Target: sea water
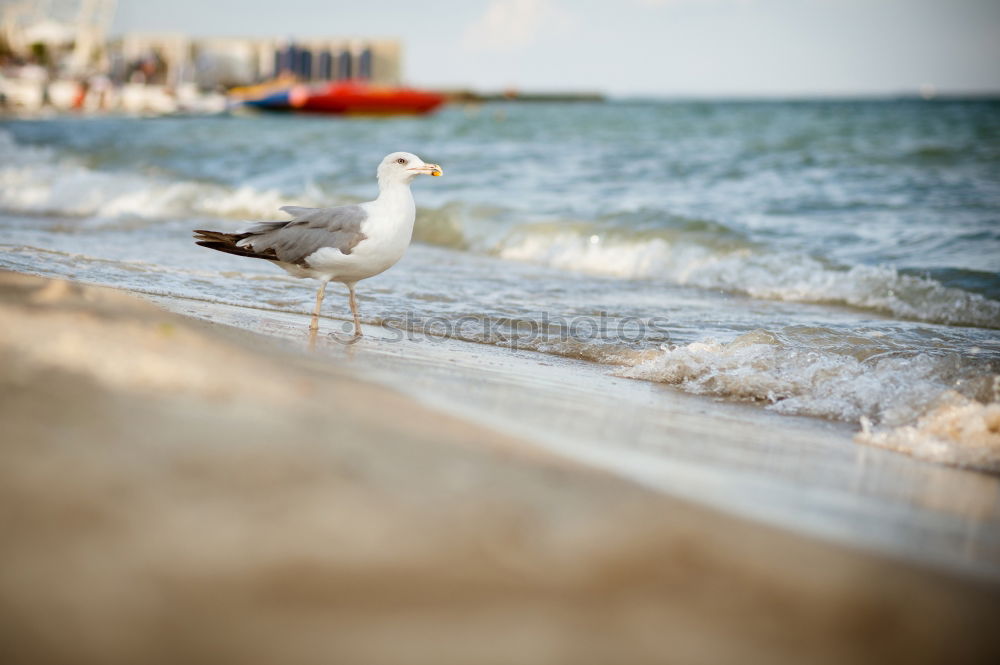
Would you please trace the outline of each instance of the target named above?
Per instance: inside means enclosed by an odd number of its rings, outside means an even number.
[[[406,149],[443,166],[445,178],[418,179],[413,187],[418,209],[414,245],[399,266],[358,286],[363,320],[408,336],[413,331],[601,363],[618,376],[670,384],[684,391],[756,403],[775,412],[855,422],[859,440],[951,463],[1000,470],[1000,102],[987,100],[788,101],[784,102],[651,102],[453,106],[431,117],[370,119],[282,115],[147,118],[69,117],[0,121],[0,267],[175,297],[302,313],[311,311],[315,284],[289,277],[270,264],[208,251],[192,244],[192,228],[235,230],[248,220],[281,219],[280,205],[328,206],[372,199],[375,164],[388,152]],[[347,305],[333,296],[326,301],[324,329],[350,329]]]

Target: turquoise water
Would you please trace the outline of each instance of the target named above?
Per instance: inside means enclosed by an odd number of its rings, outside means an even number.
[[[419,208],[415,245],[398,267],[359,286],[363,321],[606,363],[610,371],[716,396],[756,401],[777,411],[859,422],[864,417],[878,431],[915,425],[946,400],[987,407],[997,401],[1000,339],[1000,101],[896,101],[508,104],[450,108],[430,118],[346,119],[290,116],[236,116],[173,118],[57,118],[0,122],[0,266],[181,297],[308,313],[314,288],[264,263],[221,255],[193,246],[188,233],[194,227],[235,229],[248,219],[280,219],[279,205],[329,205],[372,198],[374,166],[386,152],[405,149],[444,166],[445,177],[420,181],[413,187]],[[330,297],[324,327],[339,331],[349,318],[345,304]]]

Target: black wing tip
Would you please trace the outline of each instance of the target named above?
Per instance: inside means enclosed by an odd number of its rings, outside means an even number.
[[[240,248],[234,245],[222,242],[210,240],[197,240],[195,244],[203,247],[231,253],[235,253],[240,251]]]
[[[196,240],[195,244],[203,247],[230,254],[240,256],[274,261],[278,259],[273,250],[269,249],[263,253],[256,252],[251,249],[237,245],[230,239],[219,240],[217,239],[206,238],[204,239]]]
[[[236,234],[207,230],[193,230],[193,237],[197,240],[206,240],[230,244],[234,244],[245,238],[249,234]]]
[[[220,232],[208,230],[197,229],[193,231],[193,237],[199,240],[212,239],[214,238],[217,239],[224,235]]]

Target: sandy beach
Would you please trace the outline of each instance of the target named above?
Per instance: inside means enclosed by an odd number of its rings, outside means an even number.
[[[981,557],[979,567],[909,561],[864,543],[859,547],[812,537],[677,498],[476,419],[434,406],[446,393],[415,399],[393,358],[407,347],[351,348],[327,339],[311,353],[298,333],[252,332],[174,313],[125,293],[5,272],[0,279],[0,351],[3,355],[0,576],[0,655],[9,663],[241,662],[349,663],[986,662],[995,657],[999,588]],[[964,520],[977,513],[986,533],[997,509],[993,484],[965,495]],[[447,370],[475,405],[477,376],[458,359]],[[534,379],[505,374],[511,393],[531,392]],[[929,507],[943,514],[960,510],[943,499]],[[679,429],[695,427],[694,412]]]

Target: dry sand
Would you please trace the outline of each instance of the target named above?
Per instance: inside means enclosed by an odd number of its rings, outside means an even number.
[[[653,493],[618,478],[554,457],[516,439],[429,409],[396,391],[361,380],[351,367],[258,337],[170,314],[123,293],[7,273],[0,274],[0,427],[0,663],[304,663],[399,664],[546,663],[1000,662],[1000,643],[993,634],[1000,615],[1000,589],[985,583],[821,542]]]

